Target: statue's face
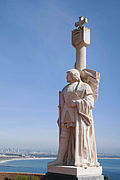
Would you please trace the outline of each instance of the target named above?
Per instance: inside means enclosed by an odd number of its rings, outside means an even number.
[[[73,81],[72,77],[70,73],[71,72],[67,72],[67,82],[70,83]]]

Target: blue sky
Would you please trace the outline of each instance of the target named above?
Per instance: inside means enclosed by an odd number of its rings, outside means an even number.
[[[99,97],[96,103],[94,111],[95,130],[98,152],[111,152],[116,153],[120,152],[120,119],[119,115],[120,109],[120,94],[119,96],[120,88],[120,59],[119,61],[120,53],[120,0],[103,0],[99,1],[95,0],[60,0],[5,0],[1,0],[0,3],[0,147],[37,148],[43,150],[57,150],[58,142],[58,128],[56,123],[58,116],[58,93],[66,84],[66,70],[73,68],[75,61],[75,50],[71,44],[71,32],[74,28],[74,23],[78,21],[78,17],[82,15],[88,18],[88,23],[86,26],[91,29],[91,44],[87,49],[87,68],[101,72],[101,78],[99,92]]]

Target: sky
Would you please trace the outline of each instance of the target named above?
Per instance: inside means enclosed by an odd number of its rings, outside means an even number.
[[[120,79],[119,81],[120,73],[120,44],[120,1],[118,0],[90,0],[18,0],[0,0],[0,148],[8,147],[12,147],[38,149],[46,151],[57,151],[58,145],[58,138],[59,130],[57,125],[58,113],[59,91],[67,84],[66,79],[66,71],[74,67],[76,56],[76,51],[71,42],[71,31],[75,28],[74,24],[81,15],[89,19],[86,25],[91,31],[91,44],[87,48],[87,68],[100,72],[100,77],[99,96],[93,111],[94,117],[96,140],[98,152],[107,153],[120,153],[120,119],[119,115],[120,109]]]

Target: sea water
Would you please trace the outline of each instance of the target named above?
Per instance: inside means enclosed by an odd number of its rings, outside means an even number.
[[[0,171],[9,172],[20,172],[37,173],[46,173],[47,169],[47,163],[53,160],[53,159],[31,159],[29,160],[19,160],[9,161],[0,164]],[[99,159],[99,161],[103,168],[103,175],[109,177],[109,180],[120,180],[120,159]]]

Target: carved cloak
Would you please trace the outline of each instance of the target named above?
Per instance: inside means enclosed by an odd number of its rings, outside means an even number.
[[[85,165],[92,166],[96,166],[97,162],[96,145],[95,140],[94,125],[93,121],[92,110],[94,106],[94,103],[93,92],[88,84],[81,81],[79,82],[75,82],[66,86],[62,91],[62,98],[61,119],[61,128],[66,127],[70,132],[68,147],[66,153],[64,157],[64,164],[67,165],[72,165],[81,166]],[[76,102],[76,107],[69,107],[73,100],[74,101]]]

